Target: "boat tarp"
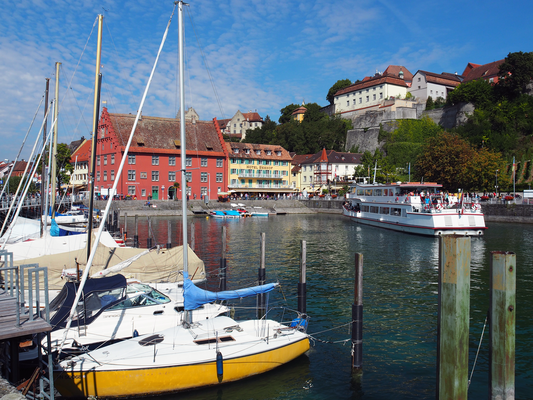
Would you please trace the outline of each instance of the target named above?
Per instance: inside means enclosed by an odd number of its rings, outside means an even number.
[[[65,327],[67,319],[69,315],[79,286],[79,282],[66,282],[58,295],[50,304],[50,308],[53,313],[50,323],[54,330]],[[113,276],[87,280],[83,288],[83,299],[88,299],[91,293],[106,292],[121,288],[125,289],[127,284],[126,278],[122,275],[118,274]],[[94,307],[89,314],[94,317],[105,305],[99,302],[96,306],[97,297],[92,297],[91,305]],[[82,313],[81,317],[73,321],[73,326],[77,326],[78,324],[89,323],[95,318],[88,317],[87,321]],[[114,299],[115,303],[122,299]]]
[[[271,291],[279,284],[273,283],[246,288],[241,289],[216,292],[207,291],[197,287],[190,279],[185,279],[184,284],[184,306],[185,310],[193,310],[205,304],[216,301],[238,299],[253,296],[264,293],[267,293]]]
[[[152,250],[147,254],[132,262],[130,266],[120,272],[128,279],[135,279],[146,283],[171,282],[179,282],[183,280],[183,246],[179,246],[168,249]],[[41,267],[48,267],[48,276],[49,290],[60,290],[64,283],[61,278],[62,270],[76,268],[76,259],[81,270],[85,268],[87,257],[87,250],[82,249],[51,255],[45,255],[40,257],[15,261],[14,265],[20,265],[37,263]],[[100,245],[97,249],[91,269],[91,275],[105,269],[110,268],[141,253],[147,249],[124,247],[108,247]],[[203,261],[188,246],[188,262],[191,279],[205,279],[205,267]]]
[[[226,215],[233,216],[240,216],[240,213],[238,211],[232,210],[228,210],[227,212],[226,210]]]

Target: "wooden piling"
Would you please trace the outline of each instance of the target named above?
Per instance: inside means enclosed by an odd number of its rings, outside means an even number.
[[[258,285],[264,285],[266,280],[266,270],[265,265],[266,255],[265,257],[266,249],[266,245],[265,234],[263,231],[260,236],[260,245],[261,253],[260,264],[258,272]],[[266,293],[259,293],[257,299],[258,303],[257,312],[257,318],[260,319],[265,315],[266,309],[265,311],[266,305]]]
[[[147,217],[148,223],[148,232],[147,243],[147,247],[148,249],[152,248],[152,239],[151,234],[152,236],[151,222],[151,218],[149,217]]]
[[[125,211],[124,216],[124,223],[123,238],[124,244],[126,244],[127,236],[127,214]]]
[[[169,249],[172,247],[171,240],[171,221],[169,220],[167,220],[167,239],[166,248]]]
[[[489,383],[490,399],[515,400],[515,334],[516,312],[516,254],[509,252],[491,251],[490,302],[489,320],[490,324]]]
[[[135,248],[139,248],[139,244],[138,229],[138,215],[135,215],[134,218],[135,231],[134,240],[134,246]]]
[[[222,228],[222,246],[220,262],[220,271],[219,275],[220,279],[220,290],[222,291],[226,290],[226,270],[227,266],[226,261],[226,228],[224,225]]]
[[[467,399],[468,385],[469,326],[471,241],[470,237],[455,235],[443,235],[440,239],[439,253],[438,314],[437,365],[437,379],[436,394],[438,399]]]
[[[355,253],[355,271],[354,294],[354,301],[352,305],[352,333],[351,337],[352,347],[352,372],[360,373],[362,370],[363,348],[363,253]]]
[[[300,278],[298,286],[298,296],[297,294],[298,302],[298,312],[304,314],[306,313],[306,241],[302,239],[301,243],[300,266]]]

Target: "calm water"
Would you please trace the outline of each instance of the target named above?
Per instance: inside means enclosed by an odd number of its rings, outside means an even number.
[[[438,239],[423,237],[357,225],[338,215],[293,215],[223,221],[196,217],[189,220],[195,227],[196,252],[203,259],[210,274],[208,286],[217,288],[222,226],[227,226],[228,289],[251,284],[256,280],[260,257],[260,232],[266,232],[267,280],[281,282],[281,290],[270,296],[270,304],[286,301],[288,306],[295,309],[299,267],[300,240],[307,241],[307,310],[312,319],[308,331],[316,338],[308,355],[269,373],[236,383],[178,395],[183,399],[435,399],[436,364]],[[483,238],[472,238],[470,349],[470,370],[473,363],[489,304],[489,278],[490,250],[514,251],[517,258],[516,399],[531,398],[533,372],[533,321],[530,317],[533,306],[533,272],[530,266],[533,255],[533,225],[505,224],[492,223]],[[364,253],[364,372],[361,385],[351,384],[350,332],[348,327],[353,299],[355,253]],[[470,399],[488,398],[488,332],[487,330],[469,391]],[[156,243],[167,243],[167,224],[170,219],[174,244],[181,238],[181,218],[151,219]],[[139,220],[139,232],[147,232],[147,222]],[[140,236],[140,244],[146,245],[146,236]],[[157,399],[176,399],[177,394]],[[128,224],[132,232],[132,217]]]

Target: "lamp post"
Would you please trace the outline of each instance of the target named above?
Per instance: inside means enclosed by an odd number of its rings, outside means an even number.
[[[210,174],[209,172],[207,173],[208,177],[208,200],[212,199],[211,198],[211,191],[210,178]]]
[[[499,172],[498,168],[495,172],[496,180],[495,188],[496,190],[496,196],[498,193],[498,170]]]

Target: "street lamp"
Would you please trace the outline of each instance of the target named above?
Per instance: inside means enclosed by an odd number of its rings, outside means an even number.
[[[496,194],[498,194],[498,170],[499,172],[498,168],[495,173],[496,179],[495,190],[496,188]]]

